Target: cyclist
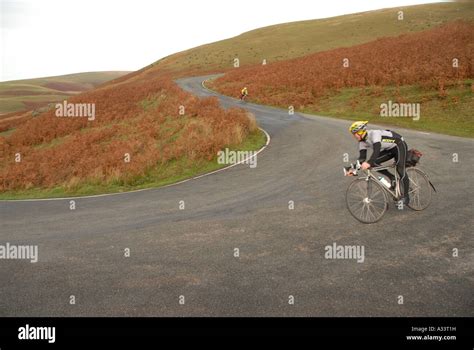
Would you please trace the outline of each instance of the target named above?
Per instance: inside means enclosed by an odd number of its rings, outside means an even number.
[[[241,90],[241,94],[240,99],[243,100],[248,96],[248,91],[247,87],[245,87]]]
[[[387,130],[367,130],[368,121],[357,121],[350,126],[349,130],[359,143],[359,161],[363,170],[379,165],[384,162],[394,158],[396,162],[396,170],[400,177],[402,185],[401,187],[402,197],[403,204],[408,204],[409,200],[408,194],[409,188],[409,179],[406,170],[407,145],[402,136],[393,131]],[[392,186],[395,186],[395,176],[387,170],[383,170],[379,172],[386,176],[391,180]],[[366,162],[367,156],[367,149],[372,148],[372,155]]]

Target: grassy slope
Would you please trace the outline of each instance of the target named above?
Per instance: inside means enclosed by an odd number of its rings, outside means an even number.
[[[474,125],[473,120],[474,100],[471,88],[472,80],[466,80],[464,85],[454,85],[446,89],[447,96],[441,99],[436,91],[427,91],[415,85],[401,87],[399,93],[407,103],[416,103],[423,101],[421,105],[421,118],[416,121],[411,118],[380,117],[380,104],[385,103],[389,100],[397,101],[396,87],[385,87],[377,92],[375,97],[370,95],[371,88],[349,88],[343,89],[338,93],[331,94],[319,101],[317,105],[304,109],[306,113],[323,115],[352,120],[368,120],[375,123],[390,126],[397,126],[419,130],[435,132],[464,137],[474,137]]]
[[[232,38],[198,47],[172,55],[158,61],[153,65],[157,68],[165,68],[174,70],[189,69],[207,71],[232,68],[234,58],[238,56],[241,66],[259,63],[265,58],[268,63],[292,58],[340,47],[347,47],[371,41],[378,37],[395,36],[405,33],[426,30],[444,23],[460,19],[474,19],[474,5],[466,3],[438,3],[379,10],[324,19],[295,22],[275,25],[254,30]],[[404,21],[398,21],[397,15],[399,10],[404,10]]]
[[[98,118],[92,122],[76,119],[57,119],[52,111],[46,111],[17,126],[15,130],[7,130],[0,135],[0,152],[5,156],[0,158],[1,199],[42,198],[90,195],[102,193],[113,193],[164,185],[220,168],[215,159],[218,150],[227,147],[237,149],[259,149],[266,140],[256,127],[256,123],[242,110],[222,110],[215,99],[199,99],[181,90],[172,81],[172,76],[163,73],[154,77],[144,76],[137,80],[121,83],[118,89],[115,83],[69,98],[70,102],[87,102],[97,104]],[[14,152],[22,153],[22,162],[14,163]],[[186,113],[179,116],[177,106],[186,106]],[[123,158],[127,152],[132,156],[128,165]]]
[[[0,192],[0,200],[11,200],[35,198],[59,198],[75,196],[83,196],[107,193],[117,193],[129,191],[163,186],[226,167],[226,165],[217,164],[217,156],[211,160],[200,159],[191,161],[185,158],[172,161],[163,166],[158,165],[147,172],[145,176],[136,178],[134,182],[125,184],[119,181],[111,183],[95,182],[91,182],[83,184],[77,188],[71,190],[63,186],[59,186],[52,188],[33,188],[28,190]],[[247,151],[260,149],[266,142],[266,137],[264,133],[259,130],[248,136],[243,143],[237,146],[227,147],[231,150],[236,150]]]
[[[395,36],[403,33],[421,31],[452,20],[474,18],[474,6],[467,3],[437,3],[431,4],[379,10],[330,18],[279,24],[250,31],[236,37],[198,47],[168,56],[141,70],[122,77],[108,84],[112,85],[132,79],[140,79],[140,75],[152,74],[163,69],[171,70],[177,72],[183,71],[196,73],[228,69],[232,68],[234,58],[239,57],[241,66],[258,63],[265,59],[269,62],[303,56],[307,54],[344,46],[350,46],[370,41],[383,36]],[[37,86],[33,90],[37,92],[38,86],[44,86],[46,78],[41,78],[12,82],[0,82],[0,114],[8,113],[25,107],[23,102],[12,96],[1,97],[5,87],[14,88],[13,84],[27,84]],[[94,73],[81,73],[52,78],[83,84],[95,84],[116,78],[108,76],[98,82]],[[404,10],[404,21],[398,21],[396,13],[400,10]],[[36,102],[42,98],[36,97]]]
[[[393,38],[380,39],[365,44],[343,49],[331,50],[262,67],[258,65],[232,70],[222,77],[210,83],[210,87],[224,94],[232,94],[245,84],[250,88],[252,101],[286,108],[290,105],[301,111],[355,120],[364,119],[387,125],[392,125],[467,137],[474,137],[473,110],[474,105],[472,81],[472,73],[467,69],[455,76],[450,65],[443,65],[458,53],[467,67],[472,59],[472,38],[474,34],[474,25],[452,23],[417,33],[413,33]],[[421,103],[421,119],[415,121],[410,118],[380,117],[380,105],[389,101],[396,102]],[[345,76],[339,67],[340,57],[351,57],[355,63],[350,77]],[[440,92],[437,81],[443,77],[448,81],[459,80],[458,83],[445,83],[446,96]],[[402,81],[406,84],[397,89],[394,85],[394,81]],[[413,57],[414,61],[406,61],[405,57]],[[341,89],[338,84],[347,87]],[[372,86],[376,81],[379,86]]]
[[[107,81],[115,79],[129,73],[127,72],[118,72],[112,71],[110,72],[92,72],[72,74],[60,76],[0,82],[0,114],[8,113],[25,110],[31,107],[57,101],[79,92],[90,90]]]
[[[423,31],[459,19],[470,20],[474,19],[474,7],[472,3],[456,3],[450,2],[385,9],[330,18],[281,24],[257,29],[229,39],[201,46],[175,54],[158,61],[144,72],[164,68],[178,71],[185,68],[200,72],[232,69],[233,59],[238,56],[241,66],[260,64],[265,57],[268,63],[299,57],[339,47],[348,47],[368,42],[380,37],[395,36],[406,33]],[[372,107],[391,98],[395,100],[392,87],[384,88],[379,97],[373,98],[364,95],[364,89],[345,89],[339,94],[329,96],[312,108],[308,108],[303,111],[348,119],[356,119],[363,116],[371,120],[377,119],[378,123],[435,131],[462,136],[474,136],[473,123],[466,122],[454,124],[450,121],[458,122],[460,116],[465,122],[470,117],[473,104],[469,89],[454,88],[447,91],[448,97],[444,100],[440,100],[428,93],[420,91],[415,85],[402,88],[402,93],[411,101],[425,101],[423,105],[423,113],[430,115],[430,123],[423,119],[415,123],[406,118],[393,118],[381,120]],[[404,21],[398,21],[397,15],[399,10],[404,10]],[[458,95],[459,102],[449,104],[449,99]],[[354,104],[354,99],[360,99],[359,103]]]

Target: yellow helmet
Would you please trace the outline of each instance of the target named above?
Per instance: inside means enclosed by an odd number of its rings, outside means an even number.
[[[368,123],[368,121],[356,121],[350,126],[349,131],[353,134],[357,133],[361,135],[366,132],[366,128]]]

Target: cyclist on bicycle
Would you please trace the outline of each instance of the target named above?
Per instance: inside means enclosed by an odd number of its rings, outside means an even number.
[[[248,91],[247,87],[245,87],[241,90],[241,94],[240,99],[243,100],[248,96]]]
[[[380,165],[381,163],[394,158],[396,162],[396,170],[400,177],[402,185],[401,187],[402,197],[403,204],[408,204],[409,200],[408,194],[409,190],[409,179],[406,170],[407,145],[402,136],[393,131],[387,130],[367,130],[368,121],[357,121],[350,126],[349,130],[359,143],[359,161],[363,170]],[[387,170],[381,170],[380,173],[388,177],[391,181],[393,187],[395,184],[395,176]],[[372,155],[366,162],[367,156],[367,149],[372,148]]]

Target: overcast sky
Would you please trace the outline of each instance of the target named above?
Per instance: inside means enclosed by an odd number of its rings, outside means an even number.
[[[48,76],[90,71],[113,70],[137,70],[167,55],[203,44],[231,37],[255,28],[285,22],[330,17],[345,14],[390,7],[427,3],[437,1],[389,0],[330,0],[326,1],[306,0],[241,0],[226,1],[206,0],[173,0],[169,1],[147,0],[1,0],[0,31],[1,48],[0,59],[0,81]]]

